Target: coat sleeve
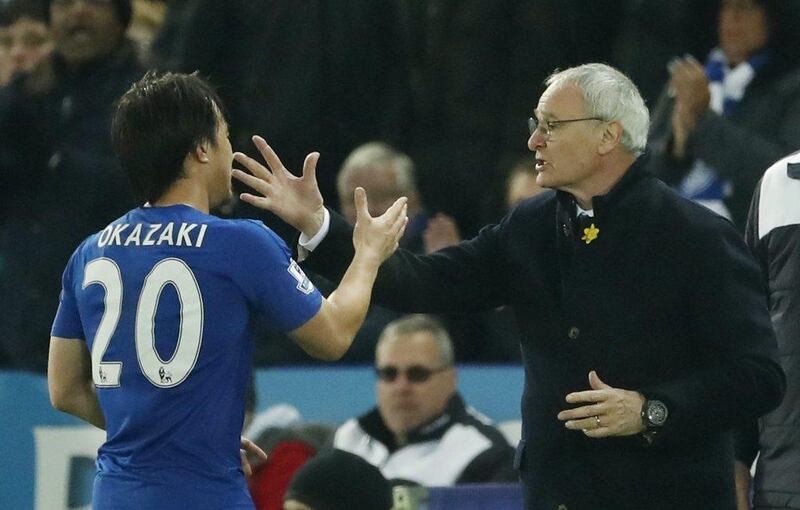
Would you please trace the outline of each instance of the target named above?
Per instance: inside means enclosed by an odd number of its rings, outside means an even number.
[[[704,369],[689,372],[686,376],[641,389],[645,397],[664,401],[670,410],[666,425],[656,434],[653,444],[679,442],[713,431],[737,427],[764,414],[779,404],[786,387],[785,376],[777,360],[777,346],[768,311],[764,284],[758,267],[732,224],[721,218],[714,218],[719,228],[706,229],[692,241],[699,256],[692,280],[692,289],[687,296],[688,326]]]
[[[506,219],[498,225],[486,227],[473,239],[428,255],[417,255],[401,248],[381,266],[373,291],[373,300],[378,304],[403,312],[432,313],[470,311],[494,308],[503,304],[509,284],[503,248],[506,235]],[[305,263],[309,269],[335,281],[340,280],[353,257],[352,228],[339,214],[331,212],[330,232]]]

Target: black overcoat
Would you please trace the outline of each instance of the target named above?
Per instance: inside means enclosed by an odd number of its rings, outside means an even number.
[[[374,291],[375,302],[409,312],[471,311],[506,305],[513,307],[522,335],[525,389],[521,405],[523,430],[517,456],[528,509],[567,510],[669,509],[728,510],[735,508],[732,446],[728,430],[777,406],[785,387],[784,375],[776,359],[776,346],[758,268],[732,223],[682,198],[657,179],[644,172],[637,161],[608,194],[593,198],[597,238],[587,244],[573,227],[575,206],[570,194],[553,191],[523,202],[498,224],[484,228],[475,239],[424,257],[400,250],[383,264]],[[588,389],[588,371],[594,370],[612,387],[641,391],[646,397],[665,401],[670,414],[666,424],[649,445],[639,436],[591,440],[579,431],[567,430],[557,417],[568,393]],[[353,253],[347,223],[334,215],[329,234],[307,261],[314,270],[332,277],[341,276]]]

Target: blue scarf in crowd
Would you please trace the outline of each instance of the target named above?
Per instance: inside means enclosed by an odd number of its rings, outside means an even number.
[[[766,62],[768,57],[765,52],[758,53],[733,68],[729,67],[726,56],[720,48],[715,48],[710,54],[704,70],[709,81],[710,103],[711,110],[720,116],[728,116],[735,110],[745,93],[746,89]],[[677,187],[681,194],[706,206],[729,219],[731,214],[723,201],[733,193],[732,184],[723,178],[702,160],[697,158],[692,168]]]

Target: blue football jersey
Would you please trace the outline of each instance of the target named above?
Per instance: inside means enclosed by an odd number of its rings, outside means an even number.
[[[259,221],[220,219],[184,205],[136,208],[81,244],[73,254],[64,273],[60,304],[51,333],[57,337],[85,339],[92,358],[92,375],[106,423],[107,439],[98,452],[93,506],[97,509],[190,508],[194,509],[253,508],[241,467],[239,446],[253,343],[250,324],[253,313],[260,313],[276,331],[290,331],[304,324],[319,311],[322,297],[294,262],[284,242]]]

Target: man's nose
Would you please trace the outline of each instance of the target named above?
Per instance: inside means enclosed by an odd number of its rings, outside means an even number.
[[[529,137],[528,142],[528,147],[530,151],[534,152],[538,149],[542,147],[546,144],[546,138],[540,133],[537,128]]]

